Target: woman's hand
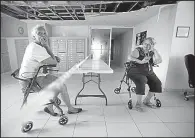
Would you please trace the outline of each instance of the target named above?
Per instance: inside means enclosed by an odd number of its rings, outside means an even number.
[[[144,59],[139,61],[139,64],[144,64],[149,62],[150,58],[151,57],[145,57]]]
[[[60,62],[60,58],[56,56],[55,57],[58,63]]]
[[[154,51],[153,60],[154,64],[158,64],[162,62],[162,57],[161,56],[155,48],[154,50],[153,53]]]

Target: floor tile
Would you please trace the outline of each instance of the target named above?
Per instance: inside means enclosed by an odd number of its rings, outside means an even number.
[[[138,111],[133,108],[134,109],[129,110],[131,116],[136,123],[142,122],[146,122],[144,123],[149,122],[162,122],[155,113],[154,113],[149,109],[144,109],[144,112],[140,112]]]
[[[73,135],[74,129],[76,122],[70,122],[72,123],[68,122],[68,123],[64,125],[60,125],[57,120],[49,120],[42,130],[41,131],[39,135],[37,136],[40,137],[72,137]]]
[[[160,107],[162,108],[152,109],[151,109],[160,119],[161,120],[164,122],[194,122],[194,110],[193,108],[179,107]]]
[[[4,137],[37,137],[40,132],[44,126],[46,124],[47,120],[37,120],[33,119],[31,120],[33,123],[33,128],[27,133],[22,133],[21,128],[22,130],[22,123],[24,123],[20,120],[22,119],[1,119],[1,136]]]
[[[136,124],[141,133],[143,137],[175,137],[175,135],[168,129],[164,123],[138,123]]]
[[[72,136],[77,137],[107,137],[106,126],[105,127],[105,122],[89,122],[77,121],[74,133],[74,135]]]
[[[194,137],[194,123],[165,123],[166,126],[178,137]]]
[[[142,137],[142,136],[139,131],[135,124],[133,123],[123,123],[119,122],[115,123],[106,122],[107,129],[108,135],[108,137]]]
[[[104,121],[104,115],[102,106],[92,105],[84,105],[86,106],[82,106],[83,110],[82,112],[78,114],[78,116],[77,120],[80,121],[91,121],[93,122],[98,121],[102,121],[100,122]]]
[[[114,106],[106,106],[102,107],[104,108],[105,121],[108,122],[133,122],[132,118],[127,110],[125,106],[118,106],[112,105]]]

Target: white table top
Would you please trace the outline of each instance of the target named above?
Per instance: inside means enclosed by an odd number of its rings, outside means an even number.
[[[105,62],[101,60],[87,59],[78,69],[75,73],[77,74],[84,73],[90,73],[88,72],[97,73],[113,73],[113,71]]]

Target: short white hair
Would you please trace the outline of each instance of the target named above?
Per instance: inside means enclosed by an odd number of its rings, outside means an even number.
[[[151,45],[152,45],[156,44],[156,40],[152,37],[148,37],[146,38],[145,38],[143,42],[146,42],[144,41],[149,40]]]
[[[43,28],[44,29],[46,28],[42,25],[36,25],[36,26],[32,28],[31,33],[32,39],[34,40],[39,31],[39,29]]]

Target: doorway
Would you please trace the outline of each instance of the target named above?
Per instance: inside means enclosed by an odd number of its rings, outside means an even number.
[[[112,28],[112,32],[111,49],[111,62],[110,67],[113,69],[120,68],[124,68],[124,64],[127,60],[129,52],[131,51],[132,45],[133,32],[133,28]]]

